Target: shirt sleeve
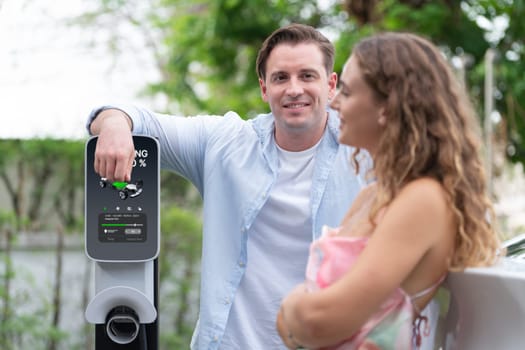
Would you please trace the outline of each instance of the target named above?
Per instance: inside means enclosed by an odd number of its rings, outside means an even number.
[[[156,113],[146,108],[133,105],[125,105],[117,104],[96,107],[90,112],[86,125],[88,133],[92,122],[100,112],[109,109],[117,109],[122,111],[130,117],[133,126],[132,131],[134,135],[145,135],[154,137],[160,142],[161,168],[172,170],[189,180],[201,191],[203,184],[204,161],[208,140],[221,120],[221,116],[213,116],[207,115],[187,117]]]

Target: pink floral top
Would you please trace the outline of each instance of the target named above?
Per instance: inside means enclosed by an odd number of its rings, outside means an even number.
[[[350,338],[337,345],[323,348],[323,350],[407,350],[420,347],[421,339],[420,326],[424,326],[423,334],[429,334],[428,323],[424,317],[420,316],[418,311],[413,304],[413,300],[432,291],[443,281],[443,277],[436,284],[414,296],[407,295],[400,287],[383,303],[378,311]],[[342,276],[356,260],[368,242],[368,237],[360,237],[338,236],[338,229],[331,229],[324,226],[322,236],[311,244],[309,259],[306,272],[307,285],[312,289],[324,288],[332,284]]]

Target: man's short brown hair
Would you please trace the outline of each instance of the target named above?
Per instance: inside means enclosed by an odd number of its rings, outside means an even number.
[[[333,72],[335,49],[332,43],[322,34],[316,29],[308,25],[294,23],[280,28],[276,30],[264,41],[262,46],[258,53],[256,64],[256,68],[258,76],[260,79],[264,80],[266,76],[266,64],[272,50],[277,46],[281,44],[287,44],[294,45],[302,43],[314,43],[318,46],[323,55],[324,64],[327,74],[327,75]]]

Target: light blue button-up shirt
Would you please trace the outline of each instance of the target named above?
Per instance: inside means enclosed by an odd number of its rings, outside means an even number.
[[[199,191],[203,199],[203,238],[199,319],[192,342],[192,349],[217,349],[223,336],[231,305],[246,267],[247,255],[247,232],[266,200],[277,178],[278,158],[274,136],[274,119],[272,114],[260,115],[252,120],[244,121],[235,112],[229,112],[222,116],[179,117],[155,114],[147,110],[133,106],[115,106],[98,108],[92,111],[88,124],[102,109],[113,108],[121,109],[130,116],[133,122],[133,133],[157,137],[160,143],[162,168],[173,170],[191,181]],[[330,111],[326,130],[316,152],[310,199],[312,219],[312,240],[319,236],[322,225],[338,226],[347,210],[364,183],[363,176],[356,176],[350,160],[354,149],[337,143],[339,120],[334,112]],[[367,164],[361,166],[363,173],[370,165],[367,157]]]

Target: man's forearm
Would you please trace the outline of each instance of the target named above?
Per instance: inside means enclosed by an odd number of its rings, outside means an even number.
[[[132,123],[131,119],[127,114],[122,111],[118,109],[107,109],[100,112],[93,121],[90,126],[90,133],[97,136],[105,125],[110,125],[114,127],[122,127],[119,125],[127,125],[128,130],[132,130]]]

